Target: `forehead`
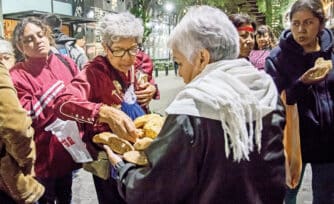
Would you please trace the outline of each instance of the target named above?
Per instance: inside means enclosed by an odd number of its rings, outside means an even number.
[[[31,23],[27,23],[25,27],[23,32],[23,36],[27,36],[38,32],[42,31],[42,28],[35,24]]]
[[[179,62],[188,62],[187,58],[179,51],[177,49],[173,49],[172,52],[172,53],[174,60],[175,60]]]
[[[291,20],[294,21],[302,21],[310,19],[317,19],[311,11],[307,9],[303,9],[303,10],[296,11],[292,16]]]
[[[132,46],[137,45],[136,39],[134,38],[120,38],[118,41],[112,42],[111,46],[114,47],[123,47],[127,48]]]

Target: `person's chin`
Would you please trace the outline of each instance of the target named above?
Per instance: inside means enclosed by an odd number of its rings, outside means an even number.
[[[131,69],[131,66],[122,66],[116,69],[121,72],[126,73]]]

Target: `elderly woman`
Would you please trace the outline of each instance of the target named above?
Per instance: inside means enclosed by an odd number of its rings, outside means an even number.
[[[44,129],[49,125],[55,121],[57,117],[53,108],[55,98],[60,92],[64,86],[70,82],[73,77],[78,71],[77,67],[71,59],[58,56],[50,53],[50,45],[52,42],[51,32],[49,28],[38,19],[33,17],[23,18],[17,25],[14,30],[13,41],[17,49],[21,52],[25,59],[21,62],[17,63],[10,71],[19,99],[23,107],[27,110],[28,114],[33,120],[32,126],[35,130],[34,141],[35,139],[37,153],[36,157],[35,170],[37,179],[45,186],[45,193],[38,203],[53,203],[56,201],[60,203],[71,203],[72,172],[73,170],[79,168],[79,165],[75,163],[70,155],[55,135]]]
[[[99,30],[102,36],[102,43],[106,56],[98,56],[88,63],[79,75],[74,78],[62,95],[58,97],[57,105],[60,118],[75,120],[84,124],[84,134],[83,138],[87,145],[94,159],[96,159],[98,151],[103,151],[91,141],[94,135],[103,131],[111,131],[124,138],[130,141],[135,141],[137,136],[136,129],[132,121],[129,117],[133,119],[140,115],[144,114],[141,105],[146,106],[155,94],[156,90],[155,85],[144,80],[139,81],[137,71],[144,69],[146,65],[144,56],[136,58],[143,35],[143,28],[142,21],[131,14],[127,12],[126,13],[112,14],[106,15],[99,23]],[[118,194],[115,181],[112,179],[104,180],[94,175],[94,181],[99,202],[102,203],[123,203],[122,199]],[[140,106],[136,101],[137,95],[140,100]],[[129,116],[124,113],[122,111],[126,112]],[[135,67],[134,65],[143,67]]]
[[[16,61],[15,59],[14,50],[10,42],[6,40],[0,39],[0,60],[7,69],[9,69],[13,67]]]
[[[282,139],[284,120],[283,108],[278,103],[278,96],[275,85],[269,75],[263,72],[258,72],[246,59],[237,59],[239,52],[239,39],[237,31],[226,15],[218,9],[207,6],[192,7],[175,28],[170,36],[168,44],[173,52],[174,59],[179,66],[179,74],[187,85],[176,97],[166,111],[168,115],[160,133],[157,138],[145,151],[150,165],[140,166],[123,162],[122,158],[112,152],[109,147],[103,146],[107,151],[112,165],[116,168],[119,191],[127,203],[269,203],[283,203],[285,187],[284,158]]]

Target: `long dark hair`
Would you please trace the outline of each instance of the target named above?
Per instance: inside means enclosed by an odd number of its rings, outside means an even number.
[[[229,17],[229,18],[232,22],[236,28],[238,28],[244,25],[246,25],[248,24],[252,26],[255,32],[256,28],[256,22],[247,14],[242,13],[238,13],[236,14],[231,14]]]

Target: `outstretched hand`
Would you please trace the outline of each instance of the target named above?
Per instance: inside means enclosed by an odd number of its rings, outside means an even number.
[[[332,68],[332,61],[330,60],[325,60],[322,58],[318,58],[315,62],[314,67],[308,70],[300,77],[300,81],[301,81],[305,84],[312,84],[317,83],[325,79],[327,75]]]
[[[99,114],[99,122],[103,122],[108,124],[111,130],[118,136],[129,141],[134,143],[138,137],[138,133],[136,128],[132,120],[122,111],[116,108],[110,106],[104,105],[100,107]]]

